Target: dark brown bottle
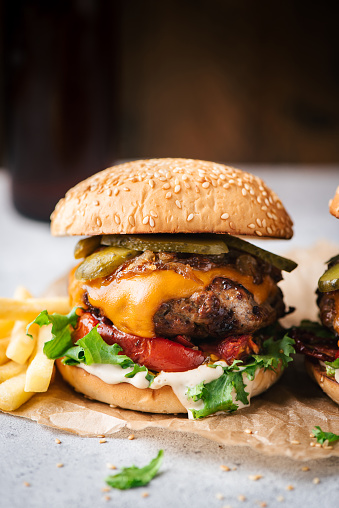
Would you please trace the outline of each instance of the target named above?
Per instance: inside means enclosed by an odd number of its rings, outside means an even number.
[[[72,185],[90,175],[114,163],[117,143],[117,69],[118,39],[117,30],[119,23],[118,2],[107,0],[7,0],[4,5],[5,93],[6,121],[8,136],[8,166],[12,174],[13,203],[21,213],[36,219],[47,220],[56,203]]]

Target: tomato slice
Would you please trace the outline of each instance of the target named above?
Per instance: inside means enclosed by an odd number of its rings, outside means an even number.
[[[129,356],[134,362],[143,365],[152,370],[158,371],[181,372],[193,369],[202,364],[205,359],[204,354],[199,350],[192,349],[181,344],[168,339],[156,337],[152,338],[143,338],[122,332],[113,326],[99,320],[88,311],[79,318],[77,326],[73,334],[73,338],[74,342],[85,336],[91,329],[98,325],[98,332],[106,343],[111,345],[115,343],[119,344],[123,350],[122,354]]]

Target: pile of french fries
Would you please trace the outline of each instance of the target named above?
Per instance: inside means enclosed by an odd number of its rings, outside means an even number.
[[[40,327],[35,324],[31,325],[29,331],[33,338],[26,334],[27,327],[37,316],[41,311],[46,310],[50,313],[67,314],[70,310],[68,298],[34,298],[24,287],[20,287],[15,291],[14,298],[0,298],[0,410],[7,411],[12,411],[18,408],[32,397],[35,393],[47,391],[53,375],[54,367],[54,361],[47,358],[43,352],[44,343],[52,339],[51,330],[52,325]]]

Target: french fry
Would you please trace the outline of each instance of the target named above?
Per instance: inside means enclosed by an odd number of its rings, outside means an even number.
[[[54,361],[47,358],[43,352],[44,343],[52,339],[51,331],[52,325],[51,325],[41,327],[38,335],[36,351],[35,355],[28,367],[26,375],[25,391],[30,392],[44,392],[48,389],[51,379],[53,371]]]
[[[0,365],[1,365],[7,362],[8,360],[6,353],[7,348],[10,341],[10,337],[7,337],[0,339]]]
[[[8,362],[0,366],[0,383],[2,383],[7,380],[11,378],[20,374],[27,369],[27,366],[25,365],[20,364],[13,361],[8,361]]]
[[[21,299],[0,298],[0,319],[16,320],[25,321],[33,321],[41,311],[46,310],[50,313],[54,313],[67,314],[70,310],[70,303],[68,298],[60,297],[56,297],[54,298],[29,298],[25,300]]]
[[[0,320],[0,339],[3,338],[7,337],[9,336],[14,325],[14,321],[12,320],[7,320],[3,319],[5,320]]]
[[[26,371],[20,374],[7,380],[0,384],[0,409],[4,411],[12,411],[18,408],[28,400],[35,394],[33,393],[24,391],[25,384],[26,378]]]
[[[26,335],[26,328],[30,321],[16,321],[12,330],[10,342],[7,348],[6,354],[8,358],[20,364],[24,364],[32,354],[35,344],[36,335],[33,334],[33,338]],[[18,287],[14,294],[14,298],[25,300],[25,299],[32,298],[32,295],[23,287]]]

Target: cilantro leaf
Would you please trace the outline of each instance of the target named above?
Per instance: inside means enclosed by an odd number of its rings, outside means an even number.
[[[46,310],[42,311],[35,319],[35,320],[28,325],[26,331],[27,335],[31,337],[29,333],[29,329],[32,324],[38,324],[40,327],[45,325],[52,324],[52,328],[51,332],[53,338],[49,341],[45,343],[43,351],[48,358],[53,359],[59,358],[66,350],[72,346],[71,331],[76,325],[78,318],[76,312],[78,307],[74,307],[67,316],[56,313],[50,315]]]
[[[324,444],[326,440],[329,443],[333,443],[339,440],[339,435],[335,434],[331,432],[325,432],[319,427],[321,426],[316,426],[312,431],[313,436],[315,437],[318,443],[323,444]]]
[[[115,475],[108,476],[105,480],[110,487],[115,488],[122,490],[138,487],[145,486],[154,478],[158,471],[162,462],[163,456],[163,450],[160,450],[155,458],[151,460],[149,464],[141,468],[134,466],[123,468],[121,472]]]
[[[129,357],[120,353],[123,351],[122,347],[117,344],[109,345],[104,341],[95,326],[87,335],[77,341],[75,345],[64,352],[64,356],[63,363],[67,365],[75,365],[81,363],[85,363],[86,365],[99,364],[105,364],[118,365],[124,369],[130,367],[134,369],[125,375],[126,378],[132,378],[139,372],[146,372],[146,378],[150,383],[153,382],[155,376],[149,373],[147,367],[138,365]]]

